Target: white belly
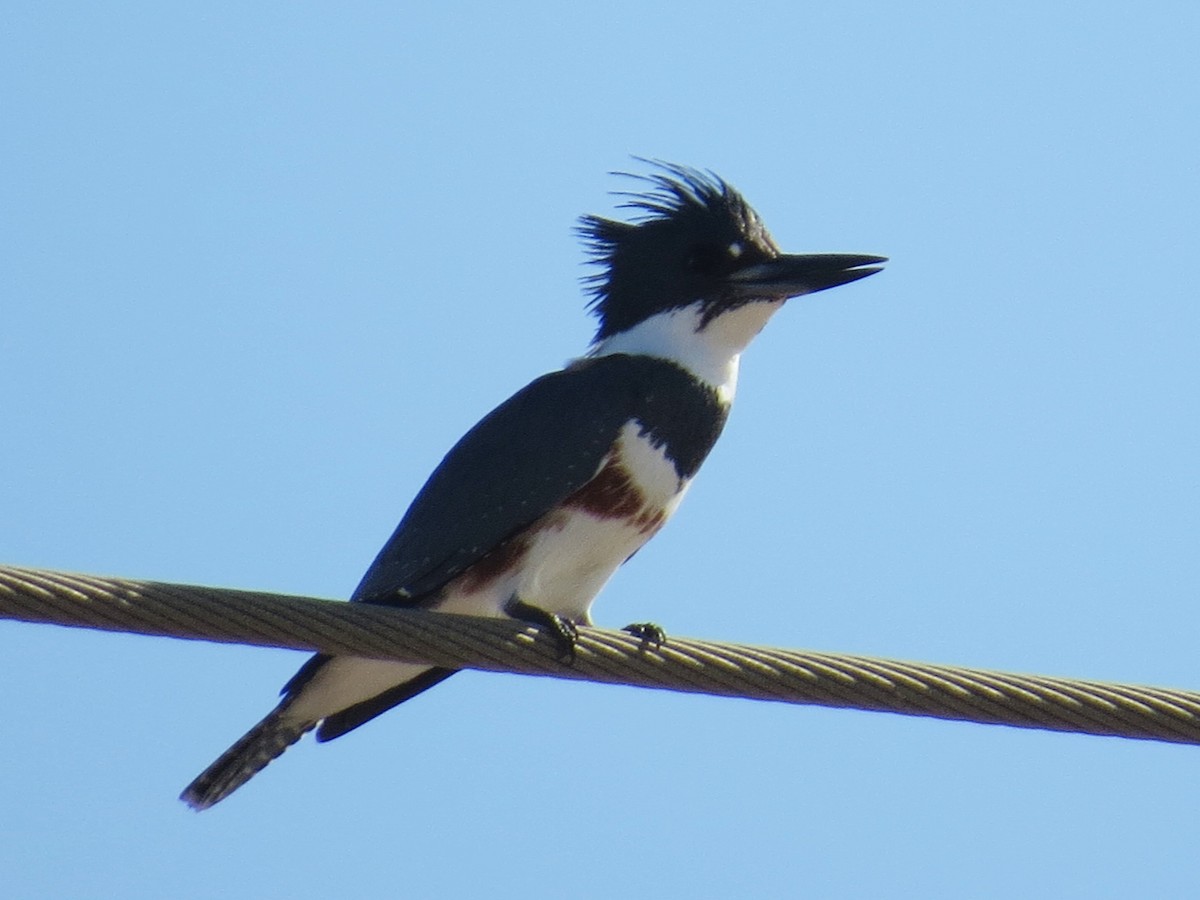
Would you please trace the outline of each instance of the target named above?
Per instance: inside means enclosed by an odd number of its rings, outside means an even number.
[[[512,597],[583,624],[589,623],[590,604],[619,566],[648,541],[675,511],[688,486],[662,452],[639,434],[638,425],[628,425],[622,430],[612,452],[604,459],[592,481],[575,494],[563,507],[544,517],[520,540],[522,546],[512,549],[512,565],[485,582],[468,572],[452,584],[435,608],[443,611],[499,616]]]
[[[673,464],[632,425],[624,427],[611,453],[605,458],[592,481],[575,494],[570,503],[542,517],[535,526],[450,582],[430,609],[457,614],[500,617],[513,598],[581,624],[589,624],[591,603],[618,567],[648,541],[675,511],[690,482],[679,478]],[[428,666],[340,656],[329,662],[302,690],[286,713],[299,721],[315,721],[370,698],[425,671]]]

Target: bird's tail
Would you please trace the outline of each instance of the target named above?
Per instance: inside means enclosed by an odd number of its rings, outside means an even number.
[[[197,811],[207,809],[226,797],[246,782],[314,727],[318,722],[289,719],[285,714],[290,699],[285,700],[234,744],[196,778],[181,794],[180,799]]]

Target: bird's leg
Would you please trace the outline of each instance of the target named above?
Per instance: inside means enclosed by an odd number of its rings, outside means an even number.
[[[653,643],[657,649],[662,646],[667,640],[665,632],[662,627],[654,623],[647,622],[645,623],[633,623],[624,627],[621,630],[639,638],[644,642]]]
[[[570,665],[575,660],[575,648],[578,638],[577,628],[574,622],[563,616],[522,601],[514,597],[505,607],[505,612],[509,615],[547,630],[556,643],[559,660]]]

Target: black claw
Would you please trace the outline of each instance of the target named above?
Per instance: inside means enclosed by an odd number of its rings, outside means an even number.
[[[551,614],[550,627],[557,646],[559,660],[567,664],[574,664],[576,653],[575,649],[578,639],[578,631],[574,622],[558,614]]]
[[[667,642],[666,634],[662,627],[654,623],[646,623],[634,623],[626,626],[621,630],[639,638],[644,642],[653,643],[657,649]]]
[[[573,664],[576,655],[575,649],[578,638],[578,631],[574,622],[563,616],[520,601],[514,600],[505,608],[509,615],[535,625],[548,631],[555,642],[557,650],[557,658],[568,665]]]

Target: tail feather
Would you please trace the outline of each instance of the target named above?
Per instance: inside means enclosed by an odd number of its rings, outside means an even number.
[[[317,739],[322,742],[338,737],[454,674],[454,670],[402,663],[346,657],[331,657],[319,654],[308,661],[284,688],[284,698],[275,709],[249,731],[197,777],[181,794],[180,799],[196,810],[208,809],[235,791],[309,731],[318,726]]]
[[[459,670],[440,668],[429,668],[410,679],[367,700],[325,717],[321,722],[316,736],[317,742],[325,742],[341,736],[369,721],[377,716],[434,686],[454,674]]]
[[[180,799],[197,811],[207,809],[226,797],[246,782],[314,727],[317,722],[289,720],[283,714],[289,704],[285,700],[202,772],[181,794]]]

